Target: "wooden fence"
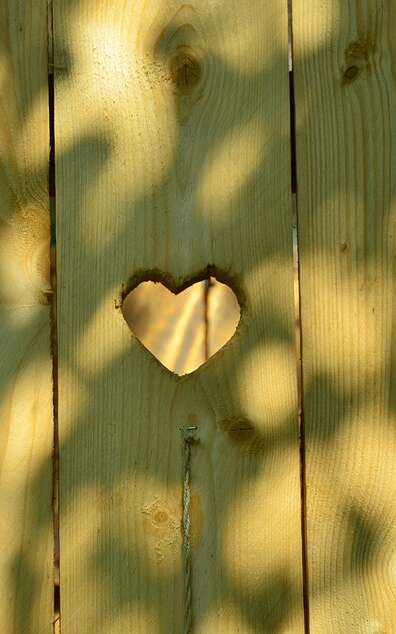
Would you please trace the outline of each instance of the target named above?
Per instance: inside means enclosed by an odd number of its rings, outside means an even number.
[[[394,634],[396,630],[396,381],[395,360],[396,6],[392,0],[292,0],[289,30],[287,0],[0,0],[0,156],[0,416],[0,634],[100,634],[142,633]],[[174,291],[210,274],[229,284],[238,297],[242,313],[236,336],[194,373],[179,378],[161,366],[131,335],[120,306],[126,292],[143,279],[161,280]],[[292,235],[297,222],[299,275],[296,283]],[[302,328],[296,340],[295,285]],[[54,262],[51,280],[50,252],[51,225]],[[182,434],[193,426],[194,439]]]

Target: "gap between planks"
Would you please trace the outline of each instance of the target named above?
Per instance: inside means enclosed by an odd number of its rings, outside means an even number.
[[[61,630],[60,609],[60,555],[59,532],[59,440],[58,417],[58,340],[57,317],[56,241],[56,192],[55,169],[55,113],[54,56],[53,5],[52,0],[48,0],[47,10],[48,14],[48,32],[47,36],[48,48],[48,97],[49,119],[49,141],[48,188],[50,211],[51,244],[50,249],[51,277],[51,299],[50,323],[53,393],[53,443],[52,466],[52,504],[54,548],[53,553],[53,579],[54,583],[53,600],[53,634],[60,634]]]
[[[293,223],[293,251],[294,273],[295,317],[296,358],[297,374],[298,411],[299,431],[300,471],[301,499],[301,529],[303,597],[304,623],[305,634],[310,634],[309,599],[309,585],[307,551],[306,490],[305,430],[304,419],[302,345],[301,310],[299,239],[298,208],[297,175],[295,112],[296,108],[295,101],[294,76],[293,25],[293,0],[288,0],[288,54],[289,76],[290,114],[290,148],[292,211]]]

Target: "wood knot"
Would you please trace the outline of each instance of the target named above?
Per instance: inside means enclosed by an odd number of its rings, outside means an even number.
[[[263,440],[258,433],[255,427],[251,422],[244,418],[234,417],[219,420],[219,425],[223,432],[225,432],[232,443],[236,444],[241,449],[251,452],[261,451],[263,447]]]
[[[144,524],[144,528],[148,546],[158,563],[164,561],[174,561],[174,554],[180,547],[180,536],[179,501],[175,499],[169,498],[165,501],[158,496],[155,496],[151,503],[141,508],[141,512],[146,516],[146,520]]]
[[[361,38],[350,43],[344,53],[345,65],[342,75],[344,84],[349,84],[358,78],[363,71],[368,71],[370,67],[370,59],[375,52],[375,43],[369,36],[365,38]]]
[[[196,87],[200,83],[202,75],[202,70],[200,62],[195,56],[190,47],[180,46],[171,60],[170,65],[171,77],[173,82],[179,93],[186,95],[190,94]]]
[[[240,423],[236,422],[228,429],[228,433],[234,442],[244,442],[251,441],[255,434],[254,428],[248,423],[242,422]]]
[[[157,510],[153,515],[153,520],[155,524],[162,524],[168,521],[168,513],[164,510]]]
[[[350,81],[356,78],[359,73],[359,67],[355,65],[350,65],[344,72],[344,80],[349,81]]]

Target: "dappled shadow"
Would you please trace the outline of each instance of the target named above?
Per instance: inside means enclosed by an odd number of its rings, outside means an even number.
[[[293,300],[292,213],[290,193],[287,52],[274,45],[271,59],[257,43],[267,32],[247,18],[248,35],[224,15],[185,8],[170,16],[164,29],[153,20],[153,40],[145,47],[135,42],[138,69],[119,60],[119,100],[134,96],[129,104],[130,120],[120,121],[121,106],[114,104],[114,121],[105,121],[111,114],[105,74],[94,78],[104,93],[91,112],[78,115],[90,101],[89,89],[72,83],[80,60],[72,36],[81,37],[77,0],[55,14],[57,212],[59,316],[61,505],[61,587],[65,633],[89,627],[100,633],[116,631],[116,620],[162,634],[182,630],[183,572],[181,562],[181,427],[193,421],[199,428],[199,445],[193,450],[192,481],[201,510],[191,517],[196,536],[193,554],[193,597],[196,629],[281,633],[291,626],[302,631],[302,601],[298,467],[299,435],[297,412]],[[179,379],[160,367],[130,338],[116,304],[135,271],[158,269],[181,284],[210,265],[223,269],[243,295],[241,325],[233,341],[193,375]],[[367,389],[381,372],[394,376],[392,352],[384,370],[382,357],[374,358],[371,368],[363,367],[359,381],[340,381],[328,333],[304,377],[305,441],[311,453],[319,451],[323,467],[333,463],[335,449],[370,409],[373,392]],[[383,517],[374,510],[368,518],[354,489],[347,498],[337,500],[346,534],[341,586],[370,571],[383,538]],[[335,179],[319,194],[311,225],[306,214],[300,224],[302,280],[312,260],[328,264],[335,255],[333,233],[314,235],[313,226],[326,225],[327,202],[339,197],[364,203],[367,193]],[[32,611],[39,594],[31,552],[49,524],[49,508],[36,507],[29,513],[29,553],[24,548],[11,564],[18,605],[14,629],[16,634],[29,632]],[[335,286],[323,267],[323,284],[353,291],[356,274],[364,280],[379,258],[375,242],[360,237],[336,256],[349,262]],[[17,325],[8,310],[2,319],[3,337],[23,341],[39,329],[40,315]],[[249,64],[242,51],[230,62],[215,44],[239,34],[247,48],[251,38],[257,50]],[[256,139],[250,167],[231,192],[225,186],[239,159],[248,138]],[[336,32],[303,56],[304,69],[339,45]],[[298,103],[297,133],[301,143],[312,133],[312,110]],[[41,500],[49,478],[48,455],[34,476],[32,498]],[[333,592],[338,579],[311,584],[312,603]],[[130,150],[137,158],[127,157],[121,134],[133,137],[129,127],[142,133]],[[47,89],[38,83],[24,101],[29,112]],[[42,179],[48,167],[44,163],[23,173],[23,181]],[[313,306],[303,290],[303,342],[310,354],[304,330]],[[140,96],[128,87],[134,78],[147,108],[138,125],[132,119],[141,114]],[[312,504],[316,483],[308,479],[308,501]],[[6,394],[13,372],[11,368],[0,387]],[[22,578],[29,580],[27,593],[18,593]],[[6,203],[10,219],[20,202]],[[370,217],[361,221],[367,231],[375,224]],[[383,201],[382,213],[388,216],[391,200]],[[308,520],[308,541],[317,539]],[[165,116],[154,111],[162,98]],[[353,85],[343,99],[354,100]],[[389,425],[385,413],[377,430]],[[46,301],[45,287],[39,289],[43,306]],[[73,122],[66,113],[76,108]],[[143,183],[131,172],[134,166]]]

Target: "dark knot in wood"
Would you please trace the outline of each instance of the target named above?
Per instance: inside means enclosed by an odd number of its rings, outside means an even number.
[[[351,81],[357,77],[359,73],[359,67],[355,65],[350,65],[344,72],[344,80]]]
[[[189,48],[181,47],[171,60],[170,67],[172,80],[178,91],[182,94],[190,94],[200,82],[202,75],[202,70],[200,62],[198,60],[193,54]]]

